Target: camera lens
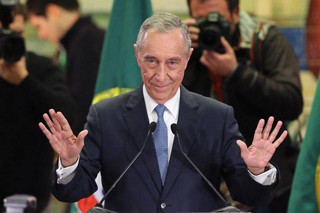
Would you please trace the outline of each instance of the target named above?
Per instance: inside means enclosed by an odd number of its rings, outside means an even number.
[[[215,50],[220,44],[221,31],[217,25],[207,25],[202,31],[199,36],[199,40],[201,41],[203,46],[205,46],[206,49],[211,50]]]

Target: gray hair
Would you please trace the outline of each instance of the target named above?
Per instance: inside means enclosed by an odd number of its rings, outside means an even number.
[[[143,44],[143,37],[147,30],[152,28],[155,32],[170,32],[175,29],[180,29],[185,39],[186,43],[186,53],[188,56],[191,46],[191,41],[189,32],[187,27],[178,17],[174,15],[169,13],[162,12],[160,13],[154,14],[154,15],[146,19],[140,28],[140,30],[137,37],[136,43],[138,50],[140,50]]]

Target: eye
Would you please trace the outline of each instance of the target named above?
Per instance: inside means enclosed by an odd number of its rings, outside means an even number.
[[[146,60],[146,62],[152,64],[152,63],[156,63],[156,60],[154,58],[150,58]]]
[[[145,61],[148,66],[152,68],[156,67],[158,63],[158,60],[156,58],[152,57],[148,57],[144,59],[146,60]]]
[[[171,68],[175,68],[180,64],[178,62],[180,61],[177,60],[169,60],[167,63],[170,69]]]

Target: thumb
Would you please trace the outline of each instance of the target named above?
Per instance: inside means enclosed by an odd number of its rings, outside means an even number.
[[[233,53],[233,49],[227,40],[222,36],[221,38],[221,42],[227,54],[228,53]]]
[[[241,151],[241,155],[243,159],[246,159],[248,155],[249,151],[248,150],[246,143],[240,140],[237,140],[236,142],[239,147]]]
[[[88,133],[88,130],[85,130],[81,131],[78,135],[77,139],[77,143],[83,147],[84,145],[84,139]]]

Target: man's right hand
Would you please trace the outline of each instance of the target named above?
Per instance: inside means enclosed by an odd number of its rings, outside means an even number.
[[[49,112],[51,119],[46,112],[43,116],[48,128],[41,122],[39,123],[39,127],[48,139],[51,146],[54,150],[59,156],[63,167],[67,167],[72,165],[76,163],[79,155],[84,145],[84,139],[88,132],[87,130],[84,130],[79,133],[78,137],[75,136],[68,122],[64,116],[61,112],[56,112],[52,109],[50,109]]]
[[[187,19],[183,21],[187,26],[190,34],[191,42],[192,40],[191,46],[192,48],[196,48],[199,47],[198,39],[199,37],[200,30],[199,28],[195,26],[196,22],[196,20],[191,18],[189,19]]]

